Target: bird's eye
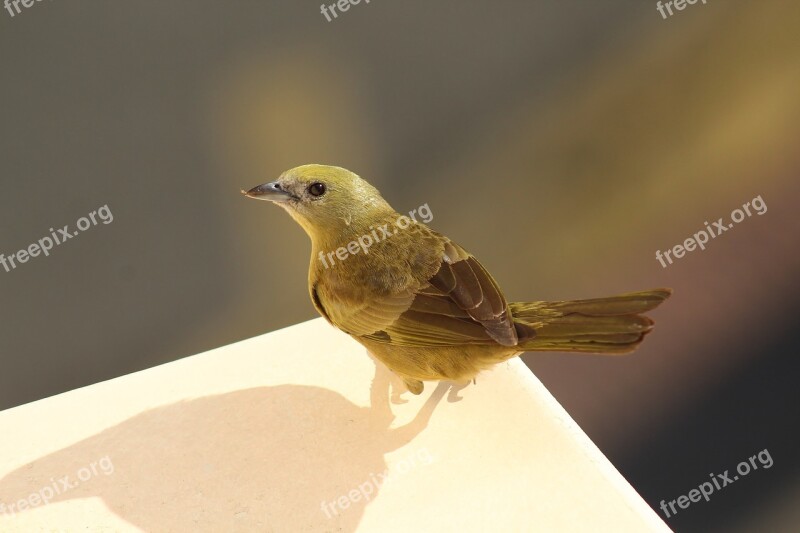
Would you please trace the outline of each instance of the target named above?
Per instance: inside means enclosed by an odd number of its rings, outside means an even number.
[[[326,192],[326,188],[325,184],[319,182],[315,182],[308,187],[308,192],[313,196],[317,197],[322,196]]]

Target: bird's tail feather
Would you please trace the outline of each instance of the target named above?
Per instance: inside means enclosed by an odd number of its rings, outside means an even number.
[[[520,348],[529,351],[579,352],[606,354],[621,354],[631,352],[653,328],[654,322],[649,318],[641,314],[655,308],[671,295],[672,290],[661,288],[603,298],[568,301],[546,302],[518,302],[508,304],[515,321],[533,327],[536,333],[535,337],[520,344]]]

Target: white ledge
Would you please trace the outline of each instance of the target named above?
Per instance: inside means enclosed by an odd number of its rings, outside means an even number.
[[[479,376],[477,385],[456,392],[429,382],[420,398],[404,393],[405,404],[389,403],[390,374],[382,366],[376,367],[362,346],[318,319],[161,366],[0,412],[0,504],[0,531],[344,531],[670,531],[518,358]]]

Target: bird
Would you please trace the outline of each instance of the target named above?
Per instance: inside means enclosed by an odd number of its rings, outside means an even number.
[[[275,180],[241,192],[247,197],[271,202],[286,210],[310,237],[312,250],[308,276],[309,295],[315,308],[325,320],[363,345],[371,354],[402,379],[410,393],[418,395],[424,390],[424,381],[472,382],[480,372],[522,353],[532,351],[573,352],[614,355],[632,352],[653,328],[653,320],[642,314],[655,308],[671,295],[671,289],[659,288],[607,297],[564,301],[508,302],[496,281],[482,264],[462,246],[423,223],[395,211],[374,186],[349,170],[336,166],[309,164],[286,170]]]

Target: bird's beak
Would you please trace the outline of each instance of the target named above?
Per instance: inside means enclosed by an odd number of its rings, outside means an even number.
[[[250,198],[261,200],[267,200],[275,202],[282,202],[286,201],[292,197],[290,193],[282,189],[279,183],[276,181],[263,184],[255,187],[247,191],[242,190],[241,193]]]

